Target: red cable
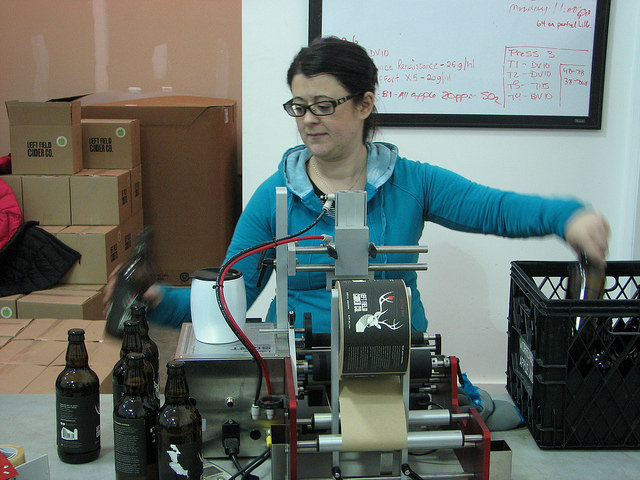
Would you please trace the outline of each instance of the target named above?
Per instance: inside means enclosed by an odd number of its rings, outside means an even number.
[[[265,361],[237,324],[228,307],[224,295],[223,284],[225,276],[232,266],[239,261],[249,256],[264,250],[270,249],[279,245],[304,240],[322,240],[326,237],[322,235],[316,235],[312,236],[296,237],[279,241],[275,241],[247,252],[231,262],[227,266],[221,273],[219,277],[218,287],[220,294],[220,299],[224,310],[236,334],[241,337],[243,341],[248,347],[256,358],[257,358],[264,376],[268,394],[271,395],[272,391],[269,373]]]

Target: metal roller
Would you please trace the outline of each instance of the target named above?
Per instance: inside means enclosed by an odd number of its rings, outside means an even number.
[[[455,430],[447,430],[443,431],[409,432],[407,437],[409,450],[422,449],[460,448],[460,447],[473,445],[475,442],[482,441],[482,436],[465,436],[461,431]],[[298,447],[302,449],[315,447],[318,452],[342,452],[342,435],[326,435],[319,435],[316,440],[298,442]]]
[[[449,425],[460,420],[469,418],[469,415],[464,413],[460,414],[452,414],[449,410],[442,409],[438,410],[409,410],[408,421],[409,426],[436,426]],[[314,428],[320,430],[326,430],[331,428],[331,413],[317,413],[313,415],[311,422]]]

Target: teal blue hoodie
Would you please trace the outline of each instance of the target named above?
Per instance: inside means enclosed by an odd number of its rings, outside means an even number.
[[[497,190],[470,181],[446,169],[400,157],[396,146],[377,142],[368,144],[367,185],[367,222],[371,242],[377,245],[417,245],[422,235],[425,222],[430,221],[455,230],[511,237],[542,236],[552,234],[564,238],[565,225],[570,216],[583,206],[579,201],[568,199],[554,199]],[[275,204],[275,187],[288,187],[288,233],[295,233],[312,223],[321,212],[322,207],[306,172],[306,163],[312,154],[304,145],[291,148],[285,153],[277,171],[258,187],[240,217],[227,253],[227,258],[247,248],[275,238],[276,213]],[[326,292],[324,272],[299,273],[289,278],[288,307],[296,313],[296,325],[302,326],[304,312],[312,313],[314,332],[325,333],[330,331],[330,292]],[[189,320],[189,290],[166,288],[164,301],[149,315],[150,320],[157,323],[178,325]],[[375,278],[401,278],[411,290],[412,308],[411,316],[413,329],[426,331],[427,321],[417,286],[417,275],[415,271],[376,272]],[[261,291],[256,285],[260,272],[256,269],[257,259],[256,254],[236,263],[233,267],[243,272],[247,295],[247,307],[251,306]],[[393,254],[378,254],[372,263],[417,263],[418,254],[397,253]],[[334,235],[334,218],[327,215],[305,235]],[[304,255],[298,258],[301,264],[330,263],[332,259],[321,255]],[[275,321],[275,301],[272,302],[265,320]],[[308,241],[299,243],[304,246],[319,245],[320,241]],[[267,282],[270,270],[261,285]]]

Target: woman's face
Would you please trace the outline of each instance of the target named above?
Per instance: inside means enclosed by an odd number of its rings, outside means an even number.
[[[359,151],[364,144],[362,139],[364,122],[373,109],[373,94],[367,92],[363,101],[356,104],[353,99],[337,106],[333,114],[325,116],[317,116],[307,110],[303,117],[296,117],[297,127],[304,143],[314,156],[325,161],[339,161]],[[294,102],[307,105],[324,100],[334,100],[347,96],[351,93],[332,75],[325,74],[309,77],[297,73],[292,79],[291,88]]]

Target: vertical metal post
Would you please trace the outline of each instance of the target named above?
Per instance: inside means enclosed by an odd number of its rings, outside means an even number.
[[[332,416],[331,423],[331,434],[340,434],[340,419],[339,396],[340,381],[339,374],[339,357],[340,335],[339,305],[340,299],[337,289],[333,288],[331,291],[331,412]],[[336,451],[332,453],[333,466],[340,466],[340,453]]]
[[[287,244],[276,246],[276,323],[278,329],[288,329],[288,283]],[[282,238],[288,234],[287,188],[283,187],[276,187],[276,238]]]

